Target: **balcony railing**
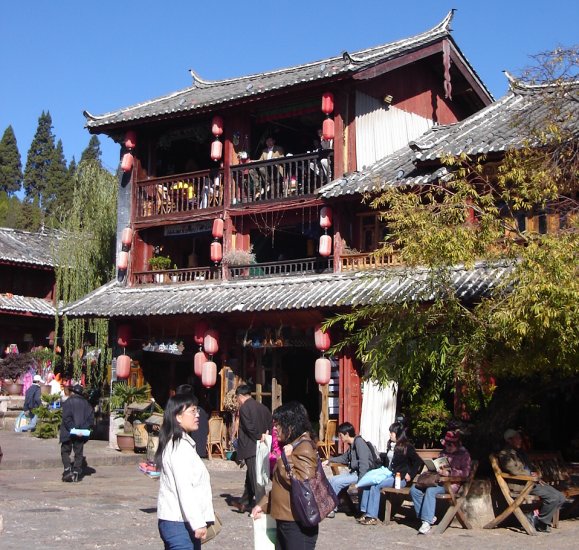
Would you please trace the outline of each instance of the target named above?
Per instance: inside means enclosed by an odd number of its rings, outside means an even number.
[[[229,279],[248,279],[284,276],[293,276],[324,273],[329,273],[333,272],[333,259],[309,258],[278,262],[265,262],[256,264],[237,266],[228,266],[229,274]]]
[[[232,205],[267,200],[276,200],[312,194],[332,179],[333,157],[333,151],[325,150],[321,153],[309,153],[231,166],[231,174],[232,188],[231,199]]]
[[[343,272],[350,271],[372,270],[392,266],[401,265],[398,255],[392,254],[382,255],[378,256],[370,253],[359,254],[343,256],[340,258],[341,262],[341,268]]]
[[[192,173],[171,176],[136,182],[137,208],[137,219],[143,219],[166,216],[168,214],[192,211],[223,206],[223,175],[221,170],[205,170]]]
[[[207,267],[200,268],[191,268],[167,270],[150,271],[140,272],[134,272],[133,276],[135,284],[168,284],[212,280],[219,280],[223,277],[221,268]]]

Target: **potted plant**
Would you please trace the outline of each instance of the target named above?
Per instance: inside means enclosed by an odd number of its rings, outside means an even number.
[[[6,392],[11,395],[22,395],[23,385],[18,383],[18,379],[28,370],[33,363],[32,357],[27,353],[18,354],[10,353],[2,360],[0,360],[0,379],[4,381],[3,386]]]
[[[140,420],[137,413],[131,410],[130,405],[137,402],[142,402],[149,401],[150,386],[146,384],[140,387],[129,386],[126,382],[119,382],[114,385],[110,401],[110,408],[117,411],[116,418],[123,418],[123,425],[122,429],[116,433],[117,443],[122,452],[132,452],[135,447],[133,420]]]
[[[256,259],[255,254],[253,251],[253,247],[251,244],[249,250],[245,250],[235,249],[227,251],[223,256],[222,261],[223,264],[229,267],[244,266],[248,266],[256,263]]]
[[[172,262],[170,256],[155,255],[148,260],[149,267],[153,271],[163,271],[171,269]],[[165,274],[157,274],[154,276],[155,282],[164,282],[165,278]]]

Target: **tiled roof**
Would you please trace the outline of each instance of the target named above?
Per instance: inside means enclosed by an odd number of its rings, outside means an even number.
[[[496,153],[523,147],[529,138],[527,128],[540,126],[541,122],[552,116],[553,101],[557,101],[561,125],[575,135],[579,134],[579,84],[571,84],[561,98],[561,87],[533,86],[525,85],[507,76],[510,81],[510,91],[503,98],[460,122],[450,125],[433,127],[407,146],[377,162],[362,172],[355,172],[329,183],[318,191],[321,196],[326,198],[370,192],[377,192],[393,185],[426,183],[449,173],[447,168],[433,163],[438,161],[445,155],[457,155],[463,153],[470,155]]]
[[[51,302],[48,301],[41,298],[30,297],[8,294],[0,294],[0,312],[9,313],[28,313],[45,316],[55,316],[55,309]]]
[[[394,302],[413,299],[428,300],[433,298],[432,289],[428,286],[426,269],[389,268],[378,271],[315,275],[289,278],[281,277],[243,281],[231,281],[138,287],[126,287],[112,281],[64,309],[63,314],[73,317],[138,317],[160,315],[191,314],[223,314],[233,312],[249,312],[295,310],[350,307],[382,302]],[[481,263],[470,271],[458,266],[453,272],[452,284],[461,298],[465,300],[474,299],[488,293],[513,268],[507,265],[488,266]]]
[[[61,237],[58,232],[50,231],[30,232],[7,228],[0,228],[0,262],[4,262],[54,267],[54,248],[56,243]]]
[[[379,63],[393,59],[450,36],[450,24],[453,14],[452,10],[439,24],[427,31],[412,37],[352,53],[345,52],[341,55],[293,67],[231,79],[207,82],[201,79],[192,71],[194,82],[193,86],[161,97],[99,116],[95,116],[85,111],[88,128],[95,128],[133,121],[188,112],[211,106],[224,106],[225,104],[253,98],[275,90],[287,89],[307,82],[328,80],[362,71]],[[483,89],[490,95],[476,74],[465,59],[465,64]]]

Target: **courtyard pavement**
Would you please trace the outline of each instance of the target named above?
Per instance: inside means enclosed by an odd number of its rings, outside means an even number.
[[[20,550],[37,547],[44,550],[83,549],[106,549],[145,550],[162,548],[156,525],[156,502],[158,482],[140,473],[136,467],[143,455],[125,455],[111,449],[102,441],[89,441],[85,447],[88,463],[96,471],[79,483],[62,483],[59,447],[56,440],[40,440],[28,434],[16,434],[8,430],[0,430],[0,445],[4,454],[0,469],[0,514],[3,524],[0,540],[1,550]],[[452,526],[443,535],[416,536],[417,523],[411,510],[405,509],[406,517],[399,516],[388,526],[361,526],[343,512],[321,523],[317,550],[381,548],[405,548],[428,549],[451,548],[491,550],[515,548],[561,550],[577,548],[579,539],[579,519],[562,521],[560,529],[530,537],[514,526],[492,530],[466,530]],[[245,472],[231,461],[205,461],[211,474],[214,505],[223,522],[223,530],[215,540],[204,545],[204,549],[241,550],[253,548],[252,520],[246,515],[234,511],[225,503],[228,495],[241,495]]]

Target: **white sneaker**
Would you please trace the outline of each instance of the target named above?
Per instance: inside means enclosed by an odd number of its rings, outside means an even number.
[[[431,525],[429,522],[425,521],[423,521],[421,526],[418,531],[419,534],[423,534],[424,535],[428,533],[431,529]]]
[[[430,525],[434,525],[436,523],[437,519],[436,515],[435,517],[434,515],[431,521],[430,520]]]

